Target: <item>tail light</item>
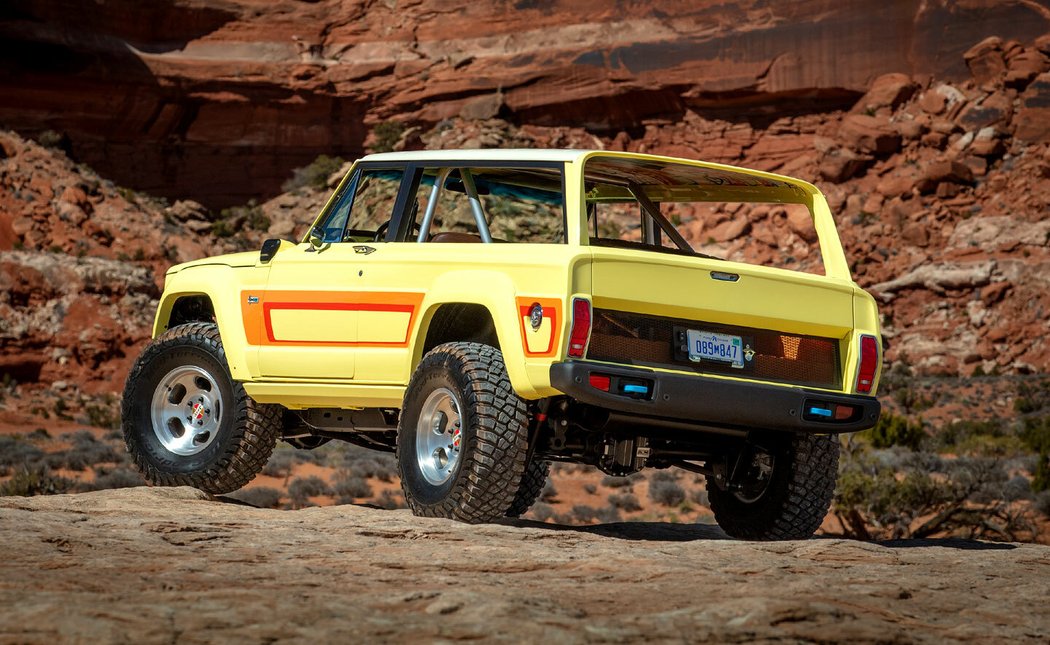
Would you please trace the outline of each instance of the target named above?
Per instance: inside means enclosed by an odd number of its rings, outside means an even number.
[[[872,391],[879,362],[879,355],[878,342],[874,336],[866,335],[860,337],[860,364],[858,370],[856,385],[856,393],[867,394]]]
[[[581,358],[585,355],[591,329],[591,303],[585,298],[574,298],[572,309],[572,324],[569,338],[568,357],[573,358]]]

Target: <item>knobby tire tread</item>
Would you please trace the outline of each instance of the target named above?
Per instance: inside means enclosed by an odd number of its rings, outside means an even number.
[[[779,477],[770,484],[779,486],[751,504],[743,503],[730,492],[719,489],[712,479],[708,478],[709,501],[718,525],[730,536],[741,539],[765,541],[808,539],[819,528],[830,507],[836,484],[840,448],[837,435],[820,435],[798,434],[789,441],[786,450],[777,455],[775,468],[787,466],[786,482]]]
[[[513,502],[526,471],[528,452],[527,412],[525,402],[513,391],[500,350],[488,345],[470,342],[454,342],[440,345],[429,352],[417,367],[406,391],[406,405],[411,392],[434,370],[458,371],[465,375],[468,385],[462,405],[471,410],[477,441],[475,449],[461,456],[461,468],[451,491],[444,499],[434,504],[426,504],[414,499],[410,491],[405,489],[406,503],[416,515],[454,519],[469,523],[491,522],[505,517]],[[414,450],[398,441],[397,451],[399,476],[406,481],[401,450]],[[403,429],[399,427],[399,436],[403,436]]]
[[[247,484],[262,470],[270,456],[282,431],[282,407],[277,405],[259,404],[250,398],[241,384],[230,378],[234,399],[232,403],[235,414],[231,428],[232,438],[229,449],[203,471],[191,473],[172,473],[163,471],[150,461],[141,446],[138,433],[147,430],[131,427],[132,407],[142,403],[127,396],[123,397],[121,409],[123,430],[126,447],[140,473],[150,484],[162,486],[191,486],[212,494],[225,494],[236,490]],[[161,357],[171,349],[189,346],[204,350],[225,367],[227,362],[218,327],[213,323],[194,322],[177,326],[167,331],[150,343],[135,363],[126,380],[125,393],[133,388],[150,362]]]

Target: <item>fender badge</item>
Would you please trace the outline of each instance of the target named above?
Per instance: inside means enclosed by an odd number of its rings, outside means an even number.
[[[538,303],[534,303],[531,307],[529,315],[530,324],[533,330],[537,331],[541,326],[544,314],[543,307]]]
[[[248,295],[247,300],[248,304],[258,304],[259,302],[259,297],[257,296],[252,295]]]

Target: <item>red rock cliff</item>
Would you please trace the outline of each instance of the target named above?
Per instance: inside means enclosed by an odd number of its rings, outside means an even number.
[[[797,2],[662,0],[643,2],[580,0],[470,2],[463,0],[296,1],[290,0],[111,0],[96,3],[14,0],[0,10],[0,124],[33,135],[48,128],[66,134],[73,155],[121,183],[173,197],[194,197],[217,207],[276,192],[291,170],[321,153],[358,155],[373,124],[392,118],[428,126],[447,118],[501,116],[513,122],[584,127],[605,134],[642,130],[647,119],[681,120],[688,113],[761,124],[768,115],[799,114],[850,107],[877,75],[887,72],[933,75],[946,81],[970,76],[961,54],[989,34],[1028,42],[1050,30],[1050,4],[1044,0],[941,0],[888,2],[875,0],[805,0]]]

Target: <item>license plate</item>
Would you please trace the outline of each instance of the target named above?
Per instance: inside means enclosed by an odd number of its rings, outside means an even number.
[[[688,356],[691,361],[711,360],[730,364],[733,368],[744,368],[744,355],[742,339],[738,336],[695,330],[687,330]]]

